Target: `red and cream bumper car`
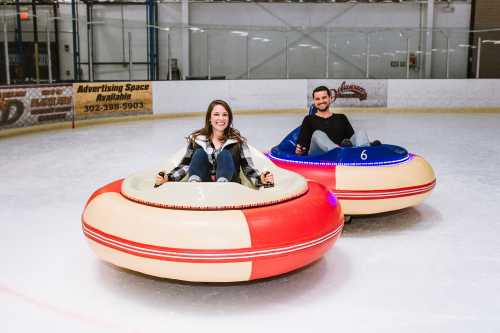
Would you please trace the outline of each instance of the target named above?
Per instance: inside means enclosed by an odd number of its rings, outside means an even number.
[[[297,269],[318,260],[335,242],[340,235],[343,225],[343,215],[338,201],[324,186],[312,181],[306,181],[302,176],[277,167],[258,151],[252,148],[253,158],[258,169],[274,172],[275,187],[256,189],[236,183],[203,183],[169,182],[155,189],[153,183],[158,170],[167,170],[175,166],[180,158],[174,158],[161,167],[135,174],[125,179],[117,180],[97,190],[89,199],[82,214],[83,231],[96,255],[101,259],[121,267],[159,277],[191,281],[218,282],[246,281],[278,275]]]

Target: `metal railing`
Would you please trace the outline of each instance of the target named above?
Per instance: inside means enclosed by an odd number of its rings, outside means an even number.
[[[83,72],[81,81],[123,80],[148,80],[148,71],[146,67],[151,65],[145,52],[146,29],[153,28],[158,32],[158,61],[155,65],[161,80],[202,78],[209,79],[222,78],[235,79],[352,78],[450,78],[481,77],[481,62],[485,52],[498,52],[500,48],[500,29],[478,30],[436,28],[432,29],[404,28],[365,29],[302,27],[255,27],[211,25],[203,26],[183,26],[179,24],[167,26],[151,26],[139,21],[100,20],[97,16],[92,21],[76,20],[81,31],[87,30],[87,37],[81,37],[77,42],[87,47],[87,53],[81,53],[82,61],[74,66]],[[74,79],[75,73],[68,78],[54,78],[51,49],[52,37],[67,40],[66,45],[71,45],[69,36],[73,34],[71,17],[44,17],[47,64],[47,77],[36,78],[36,82],[68,81]],[[16,14],[2,16],[4,60],[12,55],[8,44]],[[64,67],[72,62],[72,49],[65,52],[57,50],[63,57],[58,72],[65,72]],[[4,61],[3,68],[6,83],[11,85],[12,77],[11,61]],[[185,47],[189,48],[188,68],[176,65],[182,56]],[[51,28],[55,20],[67,28],[60,29],[57,36]],[[433,49],[426,49],[426,38],[433,38]],[[182,36],[188,35],[189,45],[184,45]],[[115,29],[122,29],[120,35],[112,36]]]

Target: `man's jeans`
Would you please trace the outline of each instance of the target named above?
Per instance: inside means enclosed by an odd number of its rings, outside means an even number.
[[[206,182],[211,181],[210,176],[210,165],[209,161],[208,156],[204,150],[198,147],[195,151],[192,157],[188,172],[190,176],[190,179]],[[216,159],[216,180],[222,180],[231,181],[235,174],[235,168],[233,159],[231,153],[227,150],[221,150]]]
[[[308,155],[320,155],[325,153],[339,146],[332,141],[323,131],[317,130],[312,134],[311,140],[310,147]],[[350,139],[355,147],[368,146],[370,145],[367,135],[365,131],[361,130],[356,132]]]

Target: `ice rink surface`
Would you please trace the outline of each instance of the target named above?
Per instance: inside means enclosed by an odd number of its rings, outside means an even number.
[[[189,331],[220,332],[392,332],[500,332],[500,114],[434,113],[349,113],[353,125],[364,128],[372,139],[401,146],[426,158],[434,168],[437,178],[437,188],[422,205],[393,213],[356,219],[344,229],[343,235],[324,258],[304,269],[276,278],[249,283],[225,285],[193,284],[153,278],[118,268],[97,259],[82,233],[80,219],[84,204],[93,191],[103,185],[142,169],[157,165],[184,145],[183,136],[202,126],[202,117],[125,123],[40,133],[0,139],[0,332],[184,332]],[[236,115],[235,126],[248,138],[249,143],[262,150],[277,144],[285,134],[301,122],[301,114],[284,115]]]

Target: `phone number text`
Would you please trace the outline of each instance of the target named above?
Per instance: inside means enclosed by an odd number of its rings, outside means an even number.
[[[85,105],[84,108],[84,112],[97,112],[118,111],[125,111],[129,110],[133,111],[139,109],[143,109],[144,107],[144,103],[142,102],[125,102],[121,103],[105,104],[89,105]]]

